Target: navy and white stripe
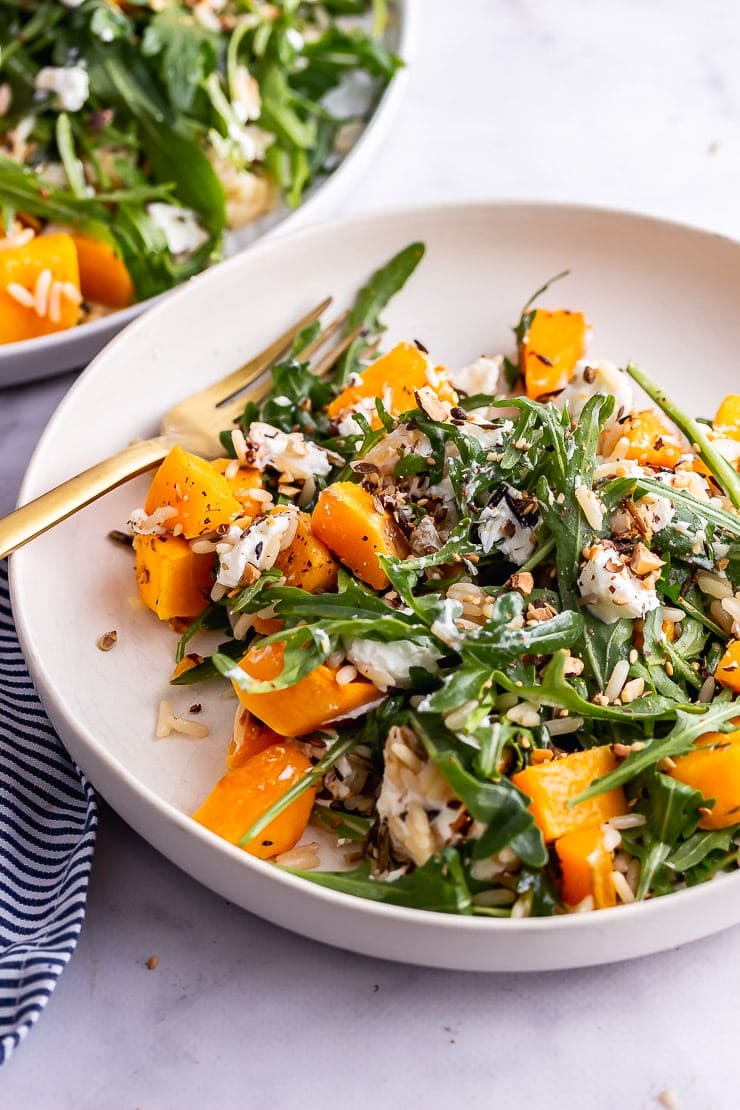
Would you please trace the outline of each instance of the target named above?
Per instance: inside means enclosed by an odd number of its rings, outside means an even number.
[[[97,822],[97,809],[92,787],[71,760],[50,725],[33,686],[17,640],[8,597],[6,564],[0,564],[0,1064],[4,1063],[40,1015],[76,945],[83,921]]]

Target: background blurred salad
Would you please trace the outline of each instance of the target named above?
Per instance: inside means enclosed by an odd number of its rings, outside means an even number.
[[[297,207],[306,189],[350,145],[359,121],[340,117],[331,109],[329,94],[347,79],[366,83],[370,105],[402,63],[378,41],[388,18],[384,0],[328,0],[322,2],[231,0],[129,0],[124,4],[111,0],[0,0],[0,247],[0,298],[6,297],[7,329],[0,310],[0,342],[69,326],[62,310],[76,299],[74,271],[56,273],[50,249],[31,265],[31,254],[52,245],[39,239],[72,230],[79,258],[81,306],[72,313],[74,323],[85,316],[89,300],[117,307],[164,291],[220,258],[225,230],[242,227],[283,201]]]

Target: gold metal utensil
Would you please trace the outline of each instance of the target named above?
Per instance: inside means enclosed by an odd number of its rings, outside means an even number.
[[[175,443],[194,453],[211,458],[223,453],[218,433],[238,419],[247,401],[261,401],[268,393],[272,385],[271,369],[280,357],[286,353],[300,331],[318,319],[331,302],[328,297],[299,320],[250,361],[217,382],[176,404],[163,417],[159,437],[135,443],[37,498],[0,520],[0,558],[4,558],[15,550],[113,489],[157,465]],[[342,337],[319,359],[312,364],[312,371],[320,376],[327,372],[358,335],[362,328],[357,328]],[[300,357],[310,359],[345,323],[346,314],[326,326]]]

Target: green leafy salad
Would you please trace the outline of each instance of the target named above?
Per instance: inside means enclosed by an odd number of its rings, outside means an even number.
[[[337,891],[407,907],[504,918],[598,910],[659,896],[737,867],[740,800],[740,396],[725,397],[713,421],[686,416],[634,363],[623,369],[586,353],[589,326],[581,312],[541,308],[547,285],[524,308],[511,350],[454,370],[438,365],[420,341],[401,342],[379,356],[380,313],[423,257],[423,245],[413,243],[377,272],[360,293],[346,327],[365,327],[328,378],[316,378],[301,353],[315,333],[304,334],[274,376],[273,394],[223,434],[224,458],[205,462],[176,447],[155,475],[145,505],[131,516],[138,586],[146,606],[182,631],[172,683],[182,686],[228,679],[239,702],[224,775],[194,815],[196,821],[251,853]],[[181,731],[182,722],[164,701],[157,734]],[[222,633],[218,651],[204,652],[206,633]]]
[[[106,245],[128,277],[114,282],[100,252],[92,260],[81,250],[79,260],[83,309],[91,302],[111,309],[164,291],[221,258],[225,230],[242,228],[283,202],[298,207],[308,186],[331,170],[356,137],[364,120],[401,63],[381,42],[388,18],[385,0],[281,0],[272,4],[258,0],[51,0],[0,0],[0,208],[4,248],[21,251],[14,268],[0,269],[0,308],[8,287],[20,308],[33,308],[17,287],[34,296],[37,276],[48,268],[54,280],[75,284],[75,276],[48,252],[37,257],[31,240],[62,231]],[[29,317],[25,329],[5,323],[0,310],[0,343],[40,333],[38,322]],[[49,314],[41,297],[35,311],[51,331],[69,325],[63,313]],[[337,91],[351,87],[353,108],[338,109]]]

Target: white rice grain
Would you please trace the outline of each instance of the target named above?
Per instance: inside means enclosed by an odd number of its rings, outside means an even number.
[[[37,315],[42,318],[47,316],[49,304],[49,294],[53,279],[52,271],[46,268],[39,273],[36,281],[34,291],[34,306]]]
[[[615,665],[604,692],[604,695],[610,703],[615,701],[622,691],[629,673],[629,662],[626,660],[619,660]]]
[[[565,718],[560,718],[547,722],[547,729],[551,736],[564,735],[578,731],[584,725],[584,719],[580,717],[569,717]]]
[[[35,304],[34,295],[18,283],[12,282],[6,288],[6,292],[18,303],[22,306],[28,308],[34,308]]]
[[[631,903],[635,901],[635,895],[625,876],[619,871],[611,871],[611,880],[618,899],[625,904]]]

